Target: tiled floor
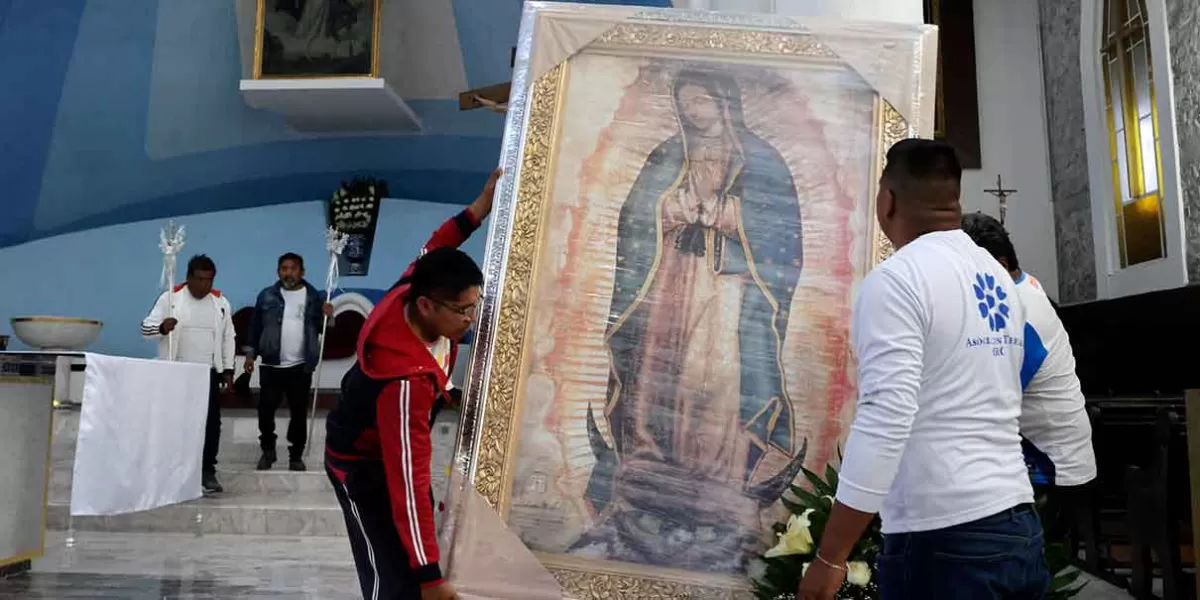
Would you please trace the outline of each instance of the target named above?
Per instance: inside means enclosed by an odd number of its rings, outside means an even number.
[[[75,549],[66,549],[62,532],[48,539],[49,555],[34,562],[34,572],[0,581],[0,599],[28,600],[59,599],[155,600],[164,599],[207,600],[238,598],[263,599],[355,599],[361,597],[346,538],[221,535],[194,536],[186,534],[132,534],[89,532],[78,534]],[[1076,599],[1081,600],[1123,600],[1131,596],[1102,582],[1092,581]]]
[[[219,535],[198,537],[186,534],[132,534],[88,532],[77,534],[75,549],[66,549],[62,532],[49,539],[47,556],[34,562],[33,572],[0,581],[0,599],[179,599],[198,600],[240,598],[273,599],[353,599],[361,597],[346,538]]]

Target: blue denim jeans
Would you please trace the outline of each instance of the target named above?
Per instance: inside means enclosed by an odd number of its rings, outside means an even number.
[[[1031,505],[1021,505],[976,521],[934,531],[885,535],[877,567],[877,583],[883,600],[1040,600],[1045,598],[1051,579],[1045,564],[1042,525]]]

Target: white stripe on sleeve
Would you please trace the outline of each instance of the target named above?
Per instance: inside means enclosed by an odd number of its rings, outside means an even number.
[[[410,424],[410,382],[402,379],[399,403],[400,415],[400,431],[402,450],[401,462],[403,479],[405,490],[405,502],[411,536],[413,540],[414,553],[418,563],[425,566],[428,562],[421,537],[415,496],[412,459]]]

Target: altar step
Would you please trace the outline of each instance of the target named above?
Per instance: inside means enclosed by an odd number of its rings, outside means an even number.
[[[346,533],[344,518],[333,492],[323,492],[272,494],[256,493],[246,494],[227,492],[205,497],[192,501],[131,514],[99,517],[69,517],[69,502],[52,502],[48,511],[48,529],[59,531],[94,531],[132,533],[190,533],[198,535],[213,534],[344,537]]]
[[[256,411],[246,409],[222,410],[222,435],[217,476],[225,491],[180,504],[130,514],[101,517],[70,517],[69,509],[79,417],[79,411],[56,410],[49,491],[48,529],[55,531],[130,533],[168,533],[202,535],[220,534],[233,535],[310,537],[345,537],[345,522],[332,487],[323,469],[324,411],[318,411],[311,449],[306,460],[308,472],[287,471],[286,412],[280,411],[276,418],[279,460],[269,472],[254,469],[260,454]],[[434,428],[435,460],[445,470],[455,435],[455,415],[446,413]]]
[[[317,461],[308,472],[291,472],[286,470],[286,464],[281,467],[279,463],[271,471],[258,471],[249,466],[218,469],[218,478],[224,489],[224,494],[240,496],[256,494],[275,497],[287,497],[292,494],[302,495],[315,494],[333,494],[333,489],[321,465]],[[56,468],[51,470],[50,498],[52,502],[69,502],[73,471],[69,468]]]
[[[221,444],[217,476],[225,491],[184,503],[131,514],[100,517],[70,517],[69,508],[79,416],[78,411],[56,411],[48,515],[49,530],[87,532],[222,534],[268,536],[315,536],[342,537],[346,535],[344,519],[330,483],[322,467],[324,439],[324,411],[319,411],[313,434],[313,447],[306,462],[311,470],[303,472],[287,471],[287,442],[280,439],[278,451],[281,459],[270,472],[254,470],[260,454],[256,411],[235,409],[223,411]],[[277,414],[277,434],[285,438],[288,419],[284,410]]]
[[[221,439],[218,460],[223,465],[234,465],[255,464],[261,452],[259,438],[257,412],[252,409],[224,409],[222,413]],[[54,416],[53,459],[58,463],[72,463],[78,434],[80,412],[76,410],[56,410]],[[307,444],[312,447],[308,454],[312,460],[319,462],[325,442],[325,418],[328,412],[318,409],[312,437]],[[289,420],[286,410],[276,412],[276,450],[286,463],[288,445],[286,437]],[[195,425],[202,430],[205,424],[201,422]]]

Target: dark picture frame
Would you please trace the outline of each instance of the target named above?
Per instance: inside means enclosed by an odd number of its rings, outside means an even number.
[[[258,0],[255,30],[255,51],[253,77],[257,79],[288,78],[377,77],[379,70],[379,47],[381,0]]]
[[[935,137],[952,145],[958,150],[963,167],[969,169],[982,169],[973,8],[973,0],[924,0],[924,23],[938,26],[939,39],[937,62],[937,84],[935,112]]]

